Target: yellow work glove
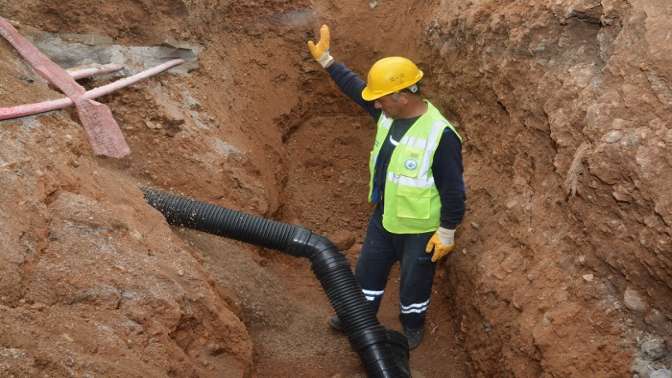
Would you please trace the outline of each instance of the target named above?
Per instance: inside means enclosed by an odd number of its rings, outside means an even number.
[[[427,244],[425,249],[426,253],[433,253],[431,260],[432,262],[436,262],[451,252],[452,252],[455,246],[454,243],[454,236],[455,230],[439,227],[440,228],[436,231]]]
[[[330,40],[330,33],[328,25],[322,25],[320,29],[320,39],[317,45],[310,39],[307,44],[311,54],[318,63],[324,68],[328,67],[334,61],[333,57],[329,54]]]

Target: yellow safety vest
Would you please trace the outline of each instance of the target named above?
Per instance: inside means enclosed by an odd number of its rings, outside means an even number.
[[[461,141],[461,137],[450,123],[429,101],[425,100],[428,109],[409,129],[393,151],[387,171],[384,195],[383,226],[387,231],[397,234],[414,234],[434,231],[439,227],[441,203],[432,172],[433,157],[445,128],[450,128]],[[369,163],[370,176],[369,187],[369,203],[372,199],[374,171],[378,154],[388,135],[393,120],[382,113],[377,122],[377,132]]]

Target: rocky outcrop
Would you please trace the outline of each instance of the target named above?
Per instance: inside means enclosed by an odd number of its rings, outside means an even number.
[[[455,295],[475,376],[509,375],[514,376],[627,376],[633,372],[646,377],[657,368],[670,367],[668,349],[645,369],[637,362],[638,340],[651,336],[672,342],[672,206],[672,161],[670,151],[672,147],[672,60],[671,56],[672,10],[666,1],[647,0],[631,1],[567,1],[439,2],[434,20],[425,28],[424,40],[434,53],[424,59],[436,84],[431,90],[442,98],[444,107],[451,110],[465,135],[466,178],[469,188],[469,218],[460,232],[461,253],[450,260],[451,294]]]

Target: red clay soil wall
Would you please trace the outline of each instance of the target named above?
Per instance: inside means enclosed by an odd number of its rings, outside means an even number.
[[[469,215],[459,234],[460,253],[449,260],[450,294],[455,296],[474,376],[629,376],[632,364],[641,376],[648,376],[641,364],[670,368],[669,351],[657,356],[658,365],[639,353],[640,344],[648,340],[672,342],[672,192],[668,189],[672,183],[672,131],[669,122],[672,117],[672,9],[668,1],[491,1],[463,2],[443,0],[435,2],[435,16],[428,21],[422,37],[432,54],[426,57],[433,92],[453,114],[467,138],[465,175],[469,190]]]

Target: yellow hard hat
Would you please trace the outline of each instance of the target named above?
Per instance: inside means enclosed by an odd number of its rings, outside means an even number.
[[[384,96],[401,90],[411,86],[423,78],[423,72],[409,59],[402,57],[386,57],[375,62],[369,71],[367,79],[367,85],[362,92],[362,98],[367,101],[372,101]]]

